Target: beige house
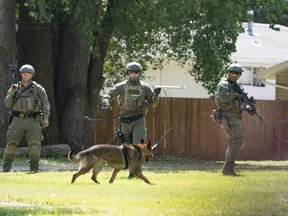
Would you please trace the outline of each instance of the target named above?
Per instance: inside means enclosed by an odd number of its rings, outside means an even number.
[[[269,24],[249,23],[242,23],[246,31],[239,35],[236,45],[237,51],[231,55],[231,60],[243,65],[244,71],[239,81],[244,87],[245,91],[249,92],[249,95],[261,100],[275,100],[288,98],[288,89],[282,86],[288,86],[288,31],[288,27],[282,26],[277,26],[277,30],[270,29]],[[196,83],[193,78],[188,72],[189,65],[182,67],[175,62],[167,63],[162,70],[149,70],[144,73],[147,77],[146,81],[150,83],[153,86],[161,85],[169,97],[192,98],[208,98],[209,96],[207,90],[202,87],[200,83]],[[164,97],[163,93],[160,94]]]

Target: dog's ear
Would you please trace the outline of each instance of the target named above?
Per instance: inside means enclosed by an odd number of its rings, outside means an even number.
[[[145,143],[144,139],[141,139],[140,142],[141,144]]]

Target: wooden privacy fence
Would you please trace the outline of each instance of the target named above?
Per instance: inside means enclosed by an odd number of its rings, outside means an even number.
[[[170,127],[170,112],[168,102],[171,106],[173,114],[173,127],[171,131],[165,138],[163,142],[154,149],[154,155],[161,156],[171,156],[197,158],[203,160],[223,160],[227,146],[227,139],[220,125],[215,124],[210,117],[210,113],[215,107],[213,103],[210,99],[178,98],[161,98],[157,108],[149,110],[146,120],[148,134],[148,138],[155,144]],[[274,125],[280,121],[288,118],[288,103],[284,101],[257,101],[257,105],[263,114],[266,125],[265,127],[257,116],[251,116],[246,112],[243,113],[242,122],[243,133],[245,141],[245,146],[237,158],[240,160],[281,160],[288,159],[288,143],[281,142],[274,136],[273,131]],[[112,105],[113,110],[102,114],[98,117],[110,120],[97,122],[94,134],[94,144],[105,143],[114,136],[115,127],[119,127],[119,121],[117,118],[112,120],[111,117],[118,115],[118,107],[115,99]],[[277,133],[283,138],[288,139],[288,126],[284,125],[278,128]]]

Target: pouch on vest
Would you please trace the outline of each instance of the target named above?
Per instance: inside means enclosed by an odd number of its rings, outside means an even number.
[[[126,110],[131,110],[129,111],[136,110],[138,107],[139,109],[139,100],[141,103],[141,99],[143,94],[142,89],[137,86],[127,86],[129,85],[125,86],[125,102],[124,100]]]
[[[126,99],[126,109],[129,110],[135,110],[136,108],[136,100],[134,99]]]
[[[214,109],[211,114],[210,116],[213,120],[215,123],[220,124],[222,123],[222,114],[220,110],[216,109]]]
[[[28,97],[27,99],[26,97],[26,105],[27,111],[32,112],[30,111],[34,111],[34,101],[32,97]]]

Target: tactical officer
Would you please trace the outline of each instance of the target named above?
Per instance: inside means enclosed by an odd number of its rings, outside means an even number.
[[[125,139],[125,143],[130,144],[135,144],[140,143],[142,138],[146,142],[147,136],[147,132],[145,119],[145,115],[147,114],[149,106],[155,107],[158,105],[159,99],[158,95],[160,94],[161,90],[160,88],[155,88],[154,92],[150,85],[140,80],[142,68],[141,64],[137,62],[130,62],[126,67],[127,71],[128,79],[115,85],[109,92],[103,96],[102,106],[102,110],[105,111],[110,108],[110,100],[118,96],[119,96],[120,116],[120,128],[121,132]],[[128,178],[132,178],[134,176],[130,173]]]
[[[235,161],[237,156],[240,151],[244,146],[244,141],[242,133],[241,122],[241,116],[242,110],[247,109],[246,105],[243,101],[243,95],[235,91],[233,87],[241,75],[243,71],[241,65],[234,63],[228,67],[228,72],[227,77],[220,81],[217,87],[215,95],[215,102],[218,108],[216,111],[215,109],[213,115],[215,122],[220,123],[226,134],[228,138],[228,147],[226,151],[224,165],[222,171],[223,175],[235,176],[239,175],[234,171]]]
[[[159,99],[158,95],[160,94],[161,90],[160,88],[157,88],[153,91],[150,85],[140,80],[142,68],[141,64],[137,62],[130,62],[126,67],[127,71],[128,79],[115,85],[109,92],[103,96],[102,106],[102,110],[105,111],[110,108],[110,100],[118,96],[119,96],[120,114],[120,124],[121,132],[124,137],[127,144],[135,144],[139,143],[142,139],[146,141],[147,137],[147,132],[145,122],[145,116],[148,110],[149,106],[155,107],[158,105]]]
[[[38,172],[38,166],[40,155],[41,141],[43,140],[43,136],[40,130],[49,126],[50,104],[45,89],[39,84],[32,80],[35,74],[35,70],[31,65],[25,64],[20,69],[21,81],[11,86],[4,101],[6,107],[12,110],[10,112],[12,120],[7,133],[7,143],[3,160],[3,172],[10,172],[17,148],[23,137],[25,136],[29,149],[29,158],[30,172],[33,173]]]

